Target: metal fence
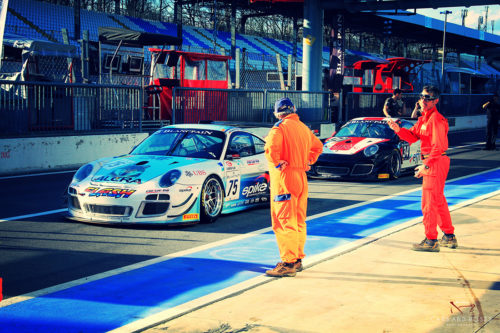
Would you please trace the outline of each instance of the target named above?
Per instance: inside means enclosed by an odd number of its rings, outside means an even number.
[[[341,118],[343,122],[357,117],[376,116],[383,116],[383,108],[385,100],[393,95],[389,94],[370,93],[348,93],[346,96],[346,102]],[[492,96],[487,94],[457,95],[459,94],[441,94],[439,101],[438,108],[440,113],[447,117],[480,115],[485,113],[481,106]],[[419,94],[404,94],[403,97],[407,112],[404,116],[410,117],[414,107],[419,98]]]
[[[332,106],[330,103],[330,93],[321,91],[314,92],[302,91],[286,91],[268,90],[266,99],[267,103],[267,110],[272,111],[274,106],[275,101],[283,97],[288,97],[293,102],[302,121],[308,123],[320,123],[331,122],[331,114]]]
[[[139,87],[123,86],[70,84],[35,82],[19,82],[0,80],[0,137],[14,136],[45,135],[52,135],[85,131],[94,131],[114,129],[128,129],[138,131],[141,127],[141,120],[143,101],[142,91]]]
[[[173,94],[173,123],[193,123],[210,120],[246,123],[273,124],[276,120],[272,113],[275,101],[280,98],[285,97],[290,98],[296,107],[301,120],[308,123],[330,122],[330,106],[327,92],[280,91],[276,90],[237,90],[190,88],[175,88]]]
[[[144,120],[144,90],[139,86],[49,83],[43,82],[23,82],[0,80],[0,137],[44,136],[85,134],[114,131],[153,131],[162,126],[172,123],[197,123],[201,121],[216,120],[252,125],[270,126],[276,121],[272,114],[274,103],[278,98],[289,97],[296,106],[302,120],[310,124],[330,122],[330,106],[327,92],[313,92],[266,90],[251,90],[184,88],[178,87],[173,90],[172,119],[154,120]]]
[[[175,88],[173,94],[173,123],[195,123],[209,120],[224,121],[264,122],[268,120],[264,118],[263,112],[265,95],[264,91],[252,90],[236,90],[214,89],[192,88]]]

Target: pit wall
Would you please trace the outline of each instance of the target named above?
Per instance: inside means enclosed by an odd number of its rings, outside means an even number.
[[[98,135],[27,138],[4,139],[0,139],[0,175],[6,175],[32,173],[60,170],[76,169],[87,162],[103,157],[116,156],[129,153],[132,147],[138,144],[148,136],[148,133],[130,133],[128,134],[116,134]]]
[[[129,134],[119,134],[51,137],[33,138],[0,139],[0,176],[76,169],[87,162],[103,157],[116,156],[129,153],[132,147],[138,144],[147,137],[149,133],[131,133]],[[486,115],[449,118],[450,132],[482,128],[486,128]],[[267,134],[269,128],[259,128],[259,131],[251,131],[263,137]]]

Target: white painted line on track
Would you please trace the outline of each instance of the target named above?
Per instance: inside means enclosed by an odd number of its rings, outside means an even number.
[[[5,222],[11,221],[24,219],[29,218],[36,217],[40,216],[53,214],[65,212],[69,209],[65,208],[64,209],[60,209],[48,211],[37,213],[30,214],[12,217],[1,219],[0,218],[0,223]]]
[[[42,176],[59,174],[68,173],[74,173],[78,170],[68,170],[66,171],[60,171],[48,172],[32,174],[27,174],[10,176],[6,176],[0,177],[0,180],[9,179],[23,178],[27,177]]]

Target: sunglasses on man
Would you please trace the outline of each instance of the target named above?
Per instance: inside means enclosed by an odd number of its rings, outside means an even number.
[[[426,101],[432,101],[437,99],[437,97],[434,97],[430,95],[426,94],[420,94],[420,99],[422,99]]]

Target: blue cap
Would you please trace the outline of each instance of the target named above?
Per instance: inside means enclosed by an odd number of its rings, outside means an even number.
[[[293,113],[295,112],[295,108],[293,104],[289,98],[281,98],[275,102],[274,111],[276,113]]]

